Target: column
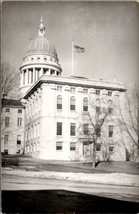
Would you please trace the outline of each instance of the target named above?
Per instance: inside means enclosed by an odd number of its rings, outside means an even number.
[[[20,86],[24,85],[23,84],[23,71],[21,71],[20,80]]]
[[[40,76],[40,78],[43,74],[43,67],[41,67]]]
[[[37,69],[33,68],[33,83],[35,83],[36,79],[35,81],[36,72],[35,74],[36,70]]]
[[[29,84],[29,73],[28,69],[26,69],[27,75],[27,84]]]
[[[24,73],[25,71],[25,86],[27,83],[27,71],[25,69]]]

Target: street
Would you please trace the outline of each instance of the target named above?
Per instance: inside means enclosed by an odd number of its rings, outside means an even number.
[[[80,193],[84,193],[94,195],[111,198],[123,200],[128,201],[139,202],[139,187],[124,186],[112,185],[108,185],[98,184],[83,182],[77,182],[65,180],[48,179],[38,178],[23,177],[11,175],[5,175],[5,173],[2,177],[2,184],[1,186],[2,190],[65,190],[72,191]]]

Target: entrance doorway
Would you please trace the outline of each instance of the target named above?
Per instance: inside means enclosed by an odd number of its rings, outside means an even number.
[[[83,155],[84,157],[88,157],[91,156],[91,146],[90,142],[86,141],[84,141],[83,144]]]

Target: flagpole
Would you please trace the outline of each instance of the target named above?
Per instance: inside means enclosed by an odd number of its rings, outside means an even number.
[[[71,76],[73,76],[73,39],[72,41],[72,53],[71,66]]]

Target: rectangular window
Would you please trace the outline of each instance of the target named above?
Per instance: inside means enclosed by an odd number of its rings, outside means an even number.
[[[96,95],[100,95],[100,90],[96,90]]]
[[[88,89],[83,89],[83,93],[86,94],[88,93]]]
[[[109,152],[113,152],[114,150],[114,145],[109,145]]]
[[[113,125],[109,125],[109,137],[113,137]]]
[[[18,109],[18,113],[22,113],[22,109]]]
[[[75,105],[70,104],[72,105],[70,105],[70,110],[75,110]]]
[[[50,75],[55,74],[55,70],[51,70],[50,72],[52,74]]]
[[[4,144],[7,145],[9,140],[9,135],[6,134],[4,137]]]
[[[4,154],[7,155],[8,155],[8,149],[4,149]]]
[[[70,91],[71,93],[75,93],[75,87],[70,87]]]
[[[83,132],[86,136],[88,133],[88,124],[84,124],[83,127]]]
[[[63,148],[62,142],[56,142],[56,150],[62,150],[62,146]]]
[[[108,108],[108,112],[109,114],[113,114],[113,108]]]
[[[75,151],[76,149],[76,142],[70,142],[70,151]]]
[[[102,144],[98,143],[96,145],[96,151],[101,151],[101,145]]]
[[[97,106],[96,107],[96,113],[100,114],[101,112],[101,108]]]
[[[6,112],[10,112],[10,108],[6,108]]]
[[[96,133],[97,137],[101,137],[101,129],[99,128],[97,128]]]
[[[20,126],[18,127],[22,126],[22,118],[18,118],[17,121],[17,126]]]
[[[21,145],[21,135],[17,135],[17,145]]]
[[[57,86],[57,91],[62,91],[62,86]]]
[[[108,91],[108,96],[112,96],[112,91]]]
[[[61,122],[57,122],[57,135],[62,135],[62,123]]]
[[[70,126],[70,136],[75,136],[76,123],[75,125],[75,123],[71,123]]]
[[[5,125],[6,127],[9,126],[9,122],[10,118],[9,117],[5,117]]]

